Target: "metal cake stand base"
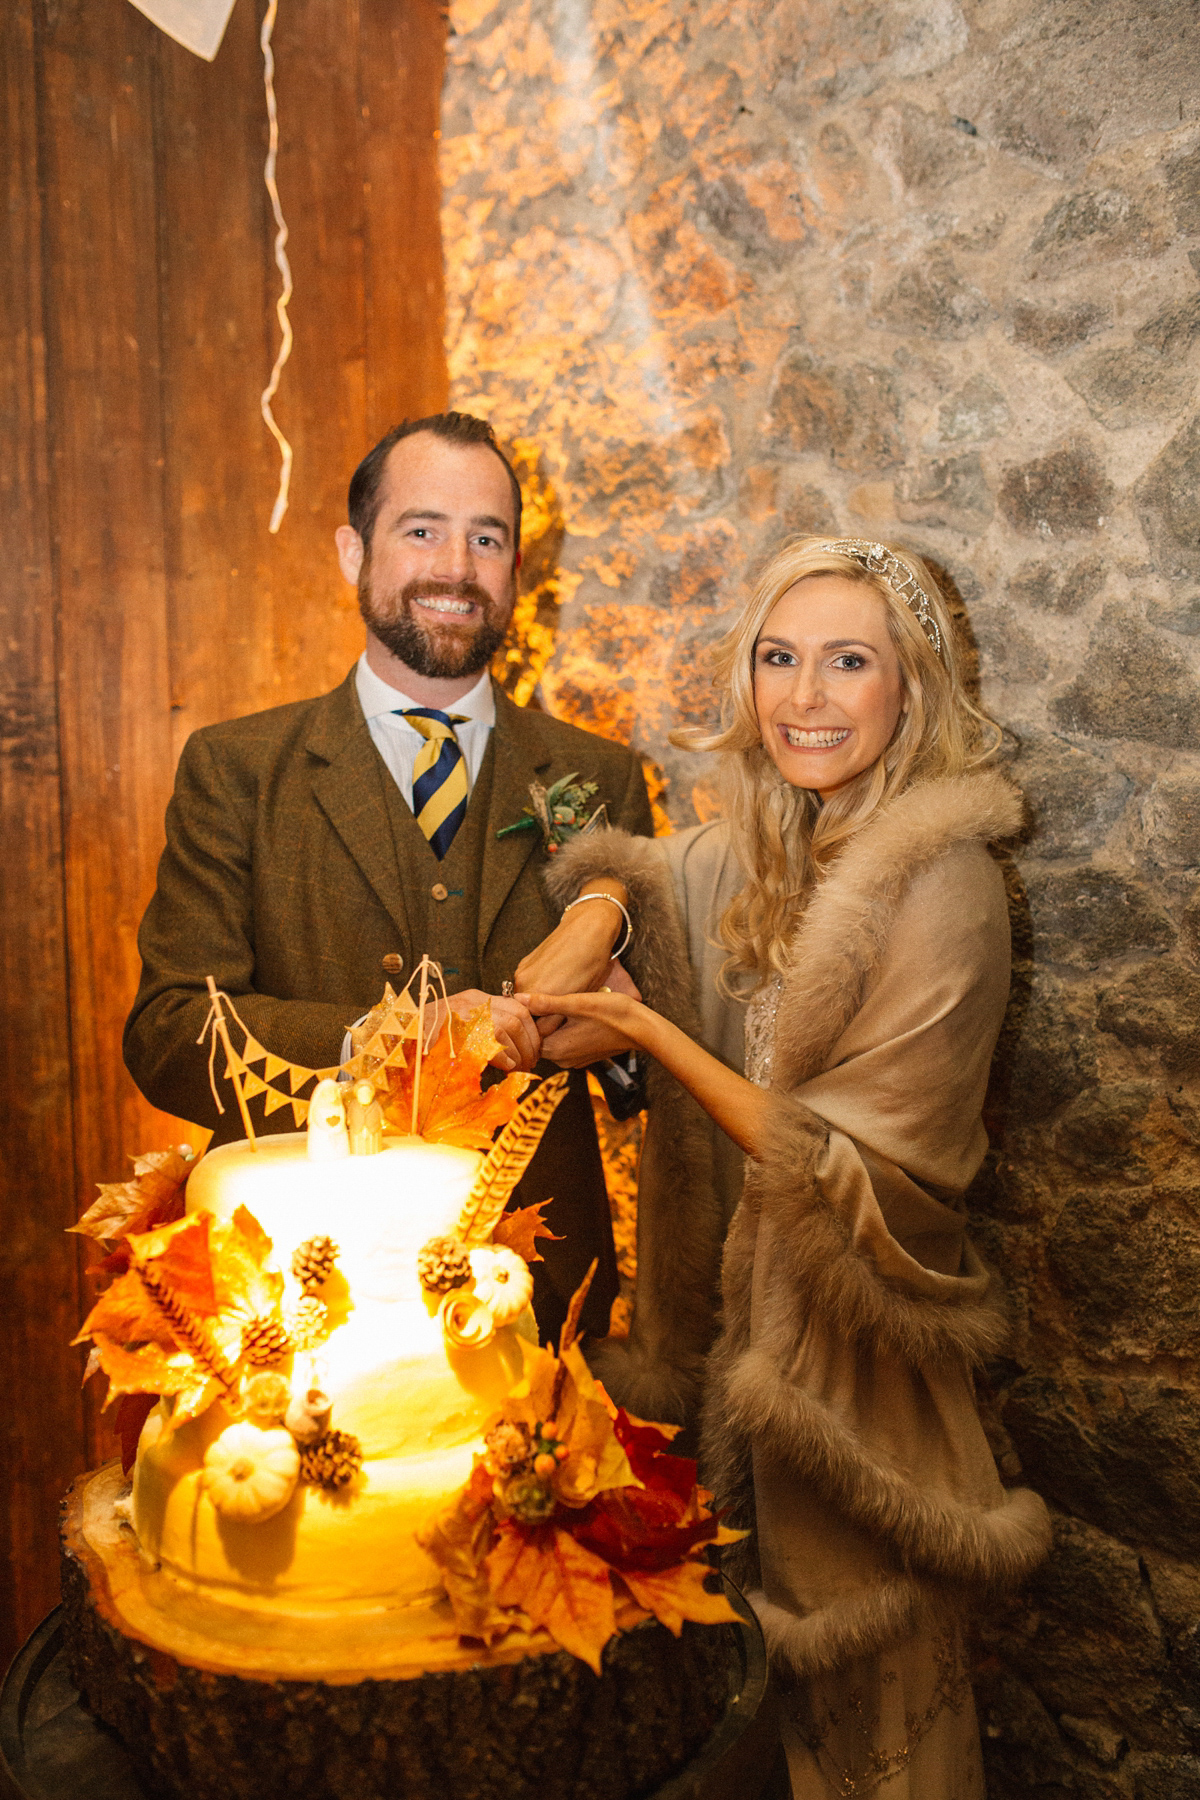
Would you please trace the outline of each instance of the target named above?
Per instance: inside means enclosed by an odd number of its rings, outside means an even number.
[[[137,1774],[121,1742],[86,1710],[69,1674],[60,1607],[37,1628],[12,1663],[0,1692],[0,1788],[8,1800],[162,1800]],[[768,1784],[776,1792],[778,1742],[768,1708],[762,1708],[768,1680],[765,1650],[758,1622],[738,1590],[726,1580],[726,1592],[741,1619],[730,1653],[730,1698],[724,1715],[698,1756],[654,1794],[636,1800],[759,1800]]]

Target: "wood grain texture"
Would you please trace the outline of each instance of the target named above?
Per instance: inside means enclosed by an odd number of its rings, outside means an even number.
[[[0,1660],[8,1661],[24,1626],[32,1625],[55,1601],[56,1494],[83,1464],[83,1432],[78,1353],[69,1349],[79,1309],[77,1249],[63,1233],[74,1218],[74,1173],[55,655],[54,589],[46,413],[41,210],[37,195],[36,42],[32,0],[15,0],[0,11],[0,166],[5,184],[4,237],[0,255],[0,331],[7,352],[0,360],[0,564],[0,818],[3,830],[0,920],[0,1081],[6,1096],[4,1144],[0,1149],[0,1382],[11,1399],[0,1412]]]
[[[202,1135],[149,1108],[122,1069],[119,1034],[137,982],[136,930],[152,885],[176,758],[192,728],[332,687],[363,642],[354,595],[341,581],[331,548],[352,467],[392,418],[432,410],[444,400],[436,139],[445,22],[434,0],[296,0],[282,11],[275,45],[281,132],[279,183],[291,233],[296,341],[276,410],[297,451],[290,510],[277,538],[267,532],[279,467],[258,406],[277,346],[273,228],[262,178],[266,125],[258,35],[263,4],[235,6],[223,48],[210,66],[167,39],[124,0],[16,0],[0,11],[6,216],[0,295],[5,330],[0,487],[6,555],[0,574],[0,853],[5,904],[0,910],[0,1066],[13,1096],[0,1157],[0,1268],[8,1281],[0,1331],[0,1370],[27,1401],[0,1428],[0,1657],[13,1649],[55,1597],[50,1547],[58,1498],[69,1475],[109,1447],[78,1387],[79,1354],[67,1348],[84,1304],[75,1245],[61,1235],[102,1179],[120,1178],[132,1152]]]

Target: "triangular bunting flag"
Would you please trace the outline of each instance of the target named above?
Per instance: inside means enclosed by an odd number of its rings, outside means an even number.
[[[266,1088],[265,1113],[268,1116],[281,1107],[288,1104],[288,1097],[271,1088]]]
[[[247,1100],[267,1090],[267,1085],[259,1075],[249,1070],[243,1070],[243,1092]]]
[[[290,1103],[297,1128],[302,1127],[307,1119],[309,1108],[309,1101],[293,1098]]]
[[[346,1074],[352,1082],[367,1074],[367,1060],[365,1052],[361,1052],[340,1067],[340,1072]]]
[[[291,1092],[294,1096],[300,1088],[313,1078],[314,1071],[297,1065],[289,1065],[289,1080]]]
[[[234,1075],[241,1075],[246,1073],[246,1066],[240,1055],[229,1046],[226,1067],[226,1078],[230,1078]]]
[[[268,1057],[268,1051],[248,1033],[242,1054],[242,1060],[246,1063],[256,1063]]]
[[[330,1067],[314,1071],[313,1072],[318,1080],[333,1079],[337,1077],[341,1071],[341,1065],[334,1065]],[[308,1103],[304,1102],[306,1109]]]
[[[269,1083],[273,1082],[279,1074],[289,1067],[288,1061],[272,1053],[266,1053],[265,1079]]]

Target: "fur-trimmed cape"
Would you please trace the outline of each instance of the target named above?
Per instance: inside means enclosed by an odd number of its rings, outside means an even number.
[[[800,1673],[831,1667],[897,1639],[981,1586],[1005,1585],[1036,1565],[1049,1545],[1049,1518],[1035,1494],[1002,1489],[974,1407],[970,1365],[1004,1341],[1005,1317],[997,1283],[966,1240],[961,1197],[985,1152],[980,1108],[1009,985],[1008,925],[1000,874],[985,847],[1020,825],[1020,798],[1001,776],[988,773],[914,787],[871,818],[845,848],[811,900],[800,929],[793,968],[779,995],[771,1076],[772,1140],[749,1174],[724,1252],[724,1331],[709,1361],[704,1438],[705,1477],[751,1536],[735,1572],[749,1585],[775,1655]],[[722,1210],[701,1128],[661,1070],[656,1073],[648,1151],[664,1107],[680,1154],[653,1155],[640,1183],[638,1311],[627,1351],[602,1350],[603,1377],[622,1400],[652,1417],[665,1392],[690,1401],[706,1333]],[[711,1043],[726,1002],[681,980],[689,910],[704,903],[687,889],[691,833],[659,844],[610,837],[579,840],[556,860],[552,884],[564,897],[591,875],[611,871],[629,887],[638,934],[631,969],[647,1001]],[[702,860],[708,881],[732,893],[728,847]]]

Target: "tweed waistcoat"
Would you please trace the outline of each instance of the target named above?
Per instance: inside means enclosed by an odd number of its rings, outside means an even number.
[[[379,777],[395,851],[398,881],[403,891],[412,939],[412,962],[400,978],[407,982],[424,951],[441,964],[449,993],[481,986],[477,928],[485,844],[487,836],[495,755],[495,735],[493,731],[469,800],[466,815],[445,858],[438,860],[384,762],[379,757]]]

